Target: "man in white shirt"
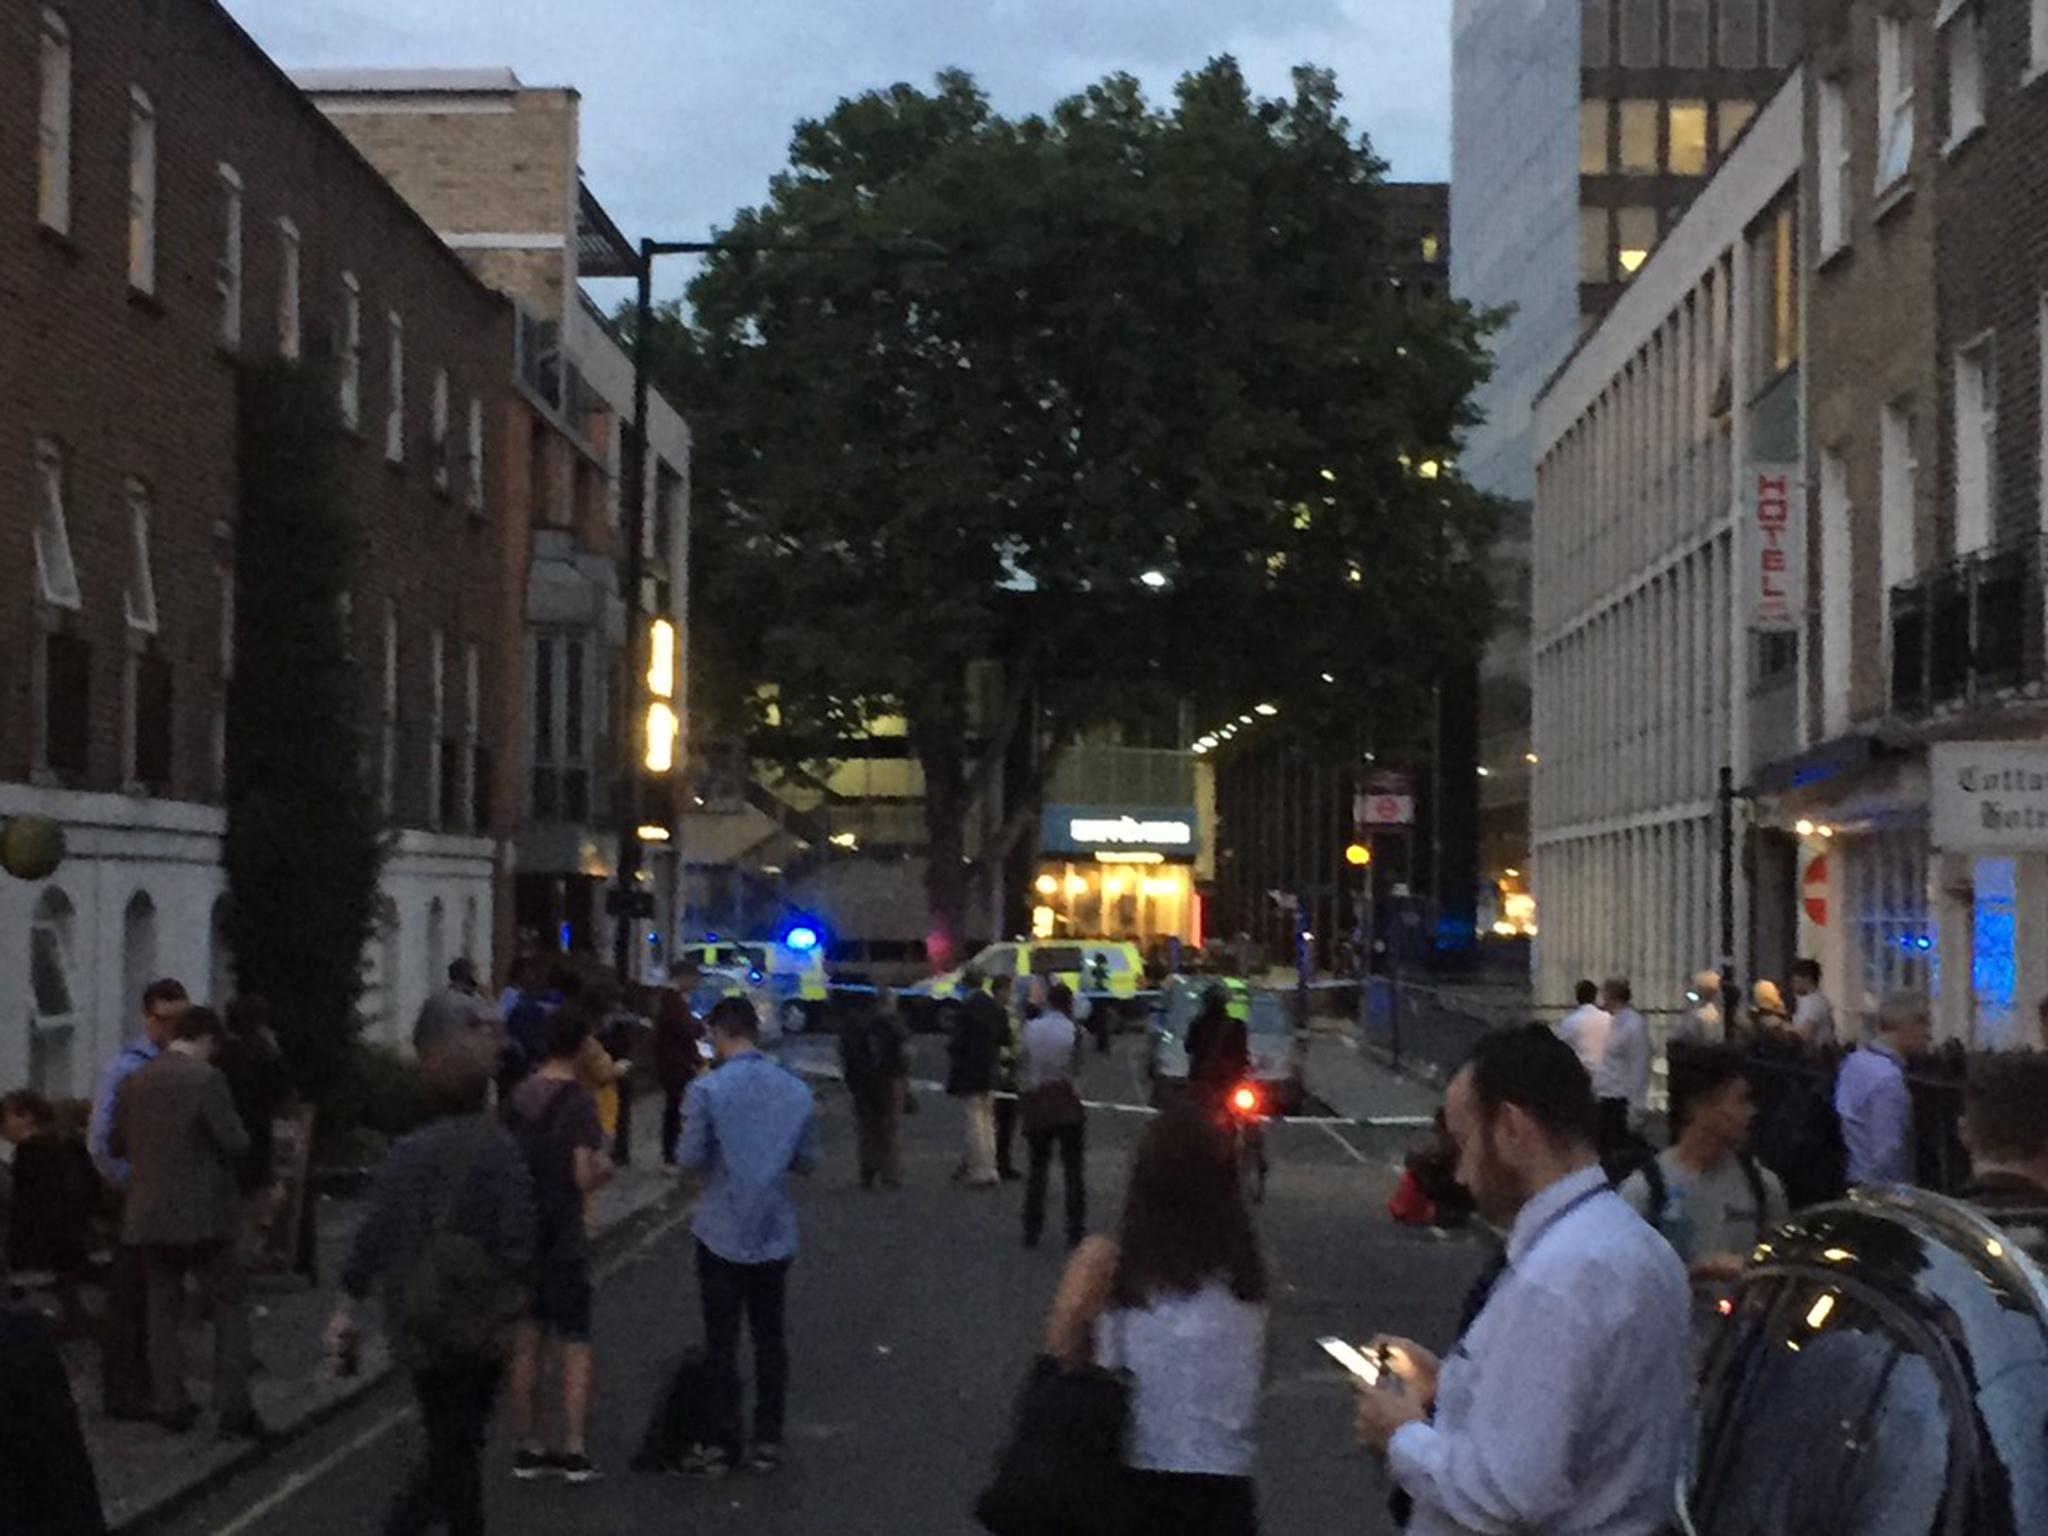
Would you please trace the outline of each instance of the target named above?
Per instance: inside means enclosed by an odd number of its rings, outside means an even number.
[[[1932,1027],[1926,998],[1912,992],[1887,995],[1880,1008],[1875,1039],[1847,1055],[1836,1077],[1834,1100],[1846,1154],[1846,1181],[1852,1186],[1911,1182],[1915,1174],[1911,1095],[1904,1062],[1910,1056],[1926,1052],[1932,1041]]]
[[[1790,984],[1796,1000],[1792,1017],[1792,1030],[1809,1049],[1835,1045],[1837,1039],[1836,1023],[1830,1002],[1820,990],[1822,972],[1818,961],[1800,958],[1791,969]]]
[[[1363,1389],[1358,1397],[1357,1432],[1362,1445],[1385,1456],[1393,1477],[1414,1500],[1413,1536],[1492,1536],[1530,1530],[1557,1536],[1652,1536],[1668,1528],[1690,1420],[1688,1289],[1684,1267],[1669,1246],[1610,1190],[1595,1158],[1593,1103],[1584,1069],[1548,1029],[1533,1027],[1489,1036],[1450,1084],[1445,1104],[1448,1131],[1459,1148],[1459,1175],[1486,1221],[1509,1231],[1506,1269],[1452,1358],[1443,1362],[1408,1340],[1383,1340],[1388,1360],[1406,1390]]]
[[[1632,1006],[1632,984],[1624,977],[1614,977],[1606,982],[1603,1000],[1612,1018],[1599,1066],[1591,1073],[1600,1115],[1599,1147],[1603,1155],[1637,1141],[1647,1118],[1653,1052],[1645,1017]]]
[[[1599,988],[1589,979],[1580,979],[1575,988],[1576,1008],[1562,1019],[1557,1027],[1559,1037],[1572,1046],[1590,1076],[1596,1073],[1605,1049],[1611,1022],[1610,1015],[1598,1004]]]

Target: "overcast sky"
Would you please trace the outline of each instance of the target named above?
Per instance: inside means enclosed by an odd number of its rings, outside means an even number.
[[[695,239],[762,197],[769,176],[785,164],[791,127],[801,117],[823,115],[843,96],[905,80],[927,85],[938,69],[959,65],[975,75],[1005,113],[1037,111],[1112,70],[1134,72],[1157,97],[1184,71],[1221,52],[1236,54],[1258,90],[1277,94],[1299,61],[1335,68],[1353,126],[1368,132],[1395,179],[1444,179],[1449,155],[1449,0],[437,0],[224,0],[228,8],[284,67],[511,66],[528,85],[574,85],[582,94],[582,157],[586,179],[628,235]]]

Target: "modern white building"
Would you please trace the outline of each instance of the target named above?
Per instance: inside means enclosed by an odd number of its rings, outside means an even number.
[[[1770,498],[1793,500],[1799,478],[1801,314],[1798,203],[1804,109],[1797,75],[1773,99],[1537,399],[1533,422],[1538,469],[1533,534],[1534,723],[1533,868],[1541,922],[1536,961],[1537,996],[1565,999],[1575,978],[1628,974],[1643,1008],[1679,1006],[1688,976],[1721,961],[1720,771],[1745,785],[1753,764],[1782,756],[1797,740],[1797,643],[1792,615],[1804,615],[1794,540],[1767,554],[1750,530],[1758,478],[1791,477],[1766,493],[1766,516],[1796,522]],[[1732,877],[1738,951],[1748,924],[1741,860]]]

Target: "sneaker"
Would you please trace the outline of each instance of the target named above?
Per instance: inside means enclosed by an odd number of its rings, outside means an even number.
[[[707,1480],[722,1478],[730,1468],[729,1459],[723,1451],[712,1447],[700,1445],[688,1450],[674,1468],[678,1475]]]
[[[536,1481],[551,1471],[551,1458],[539,1449],[521,1448],[516,1451],[513,1459],[512,1472],[515,1479],[524,1482]]]
[[[572,1486],[581,1486],[598,1480],[601,1474],[585,1453],[555,1453],[549,1458],[550,1470]]]
[[[745,1465],[749,1471],[757,1475],[771,1475],[781,1470],[783,1463],[783,1453],[780,1444],[762,1442],[754,1445],[748,1454]]]

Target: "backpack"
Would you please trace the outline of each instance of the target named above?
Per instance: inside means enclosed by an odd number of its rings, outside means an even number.
[[[1654,1156],[1638,1168],[1645,1181],[1649,1199],[1644,1218],[1651,1226],[1662,1232],[1669,1201],[1669,1185],[1660,1160]],[[1760,1168],[1753,1156],[1746,1151],[1737,1154],[1738,1164],[1745,1177],[1757,1215],[1756,1239],[1760,1242],[1765,1238],[1769,1224],[1769,1210],[1766,1190]]]
[[[400,1304],[404,1330],[436,1364],[492,1363],[503,1359],[511,1328],[525,1312],[526,1292],[477,1238],[452,1230],[449,1224],[457,1204],[496,1130],[487,1127],[462,1159],[458,1176],[448,1183],[428,1243],[407,1279]]]
[[[1832,1099],[1832,1082],[1827,1076],[1811,1077],[1802,1072],[1786,1085],[1761,1116],[1754,1138],[1755,1156],[1778,1175],[1785,1188],[1789,1206],[1795,1210],[1843,1197],[1847,1189],[1847,1150]]]
[[[566,1194],[549,1163],[556,1150],[552,1144],[552,1129],[561,1112],[576,1091],[585,1091],[574,1080],[566,1080],[556,1090],[538,1116],[530,1119],[518,1111],[509,1097],[504,1106],[504,1121],[519,1147],[532,1179],[536,1206],[536,1252],[544,1256],[551,1251],[556,1240],[569,1222],[582,1220],[582,1201],[571,1180]]]

